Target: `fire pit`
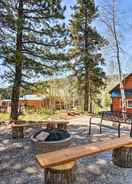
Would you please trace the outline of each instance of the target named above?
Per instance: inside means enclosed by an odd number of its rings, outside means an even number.
[[[60,129],[56,128],[52,129],[43,129],[41,130],[31,137],[32,143],[33,143],[33,147],[37,153],[42,153],[49,152],[65,148],[69,146],[70,146],[71,142],[72,142],[72,138],[71,134],[70,134],[65,130]]]

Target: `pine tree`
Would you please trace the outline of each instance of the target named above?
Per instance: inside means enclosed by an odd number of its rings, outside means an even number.
[[[64,62],[65,57],[62,51],[66,44],[66,31],[65,26],[62,21],[64,19],[64,15],[65,7],[61,7],[61,0],[1,0],[0,3],[0,56],[2,63],[7,69],[3,76],[9,80],[13,83],[12,94],[11,114],[11,118],[17,120],[19,114],[18,110],[19,108],[19,104],[20,88],[26,83],[30,81],[33,77],[37,78],[41,75],[51,75],[60,68],[63,68]]]
[[[99,91],[99,88],[103,85],[104,85],[103,79],[105,76],[105,74],[100,66],[100,65],[104,63],[104,60],[100,52],[100,48],[106,44],[106,40],[97,32],[96,28],[94,28],[92,24],[96,17],[98,16],[96,7],[95,6],[94,0],[76,0],[76,5],[71,9],[73,9],[73,13],[72,18],[70,22],[69,29],[71,33],[72,46],[71,47],[70,51],[70,55],[73,60],[74,61],[72,66],[75,73],[78,79],[80,86],[79,86],[84,92],[84,110],[87,111],[91,111],[91,105],[96,95]]]

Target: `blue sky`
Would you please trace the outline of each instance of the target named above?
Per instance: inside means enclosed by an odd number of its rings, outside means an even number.
[[[131,53],[132,45],[132,38],[131,40],[132,32],[132,0],[118,0],[119,4],[118,5],[119,12],[121,12],[120,21],[120,29],[122,36],[123,34],[123,40],[122,38],[121,43],[123,50],[123,52],[121,56],[122,70],[125,73],[132,72],[132,51]],[[105,52],[104,56],[106,61],[106,65],[104,68],[105,71],[110,74],[114,72],[115,73],[117,72],[117,68],[115,68],[115,64],[116,64],[115,58],[112,58],[111,55],[113,54],[108,51],[106,49]],[[97,30],[107,39],[108,39],[108,32],[105,28],[104,24],[99,21],[94,24]],[[65,12],[67,21],[70,17],[71,12],[70,7],[71,6],[75,4],[76,0],[64,0],[64,5],[65,3],[67,7],[66,14]],[[102,0],[96,0],[95,2],[98,7],[100,8],[102,5]],[[112,0],[103,0],[107,2]]]
[[[119,8],[120,12],[123,12],[123,14],[120,20],[120,27],[123,38],[121,42],[121,44],[123,47],[124,52],[123,53],[121,57],[122,68],[124,73],[132,72],[132,37],[132,0],[118,0],[119,2]],[[111,53],[107,50],[105,50],[104,55],[106,62],[106,64],[104,68],[105,71],[110,74],[113,73],[117,72],[117,68],[113,67],[115,63],[115,59],[111,57]],[[65,13],[66,18],[66,22],[68,22],[69,18],[70,18],[71,12],[70,6],[72,6],[75,4],[76,0],[63,0],[63,5],[64,3],[67,7],[67,9]],[[107,39],[108,37],[108,33],[105,27],[102,23],[98,21],[94,24],[97,30]],[[102,4],[102,0],[96,0],[96,4],[99,8]],[[2,85],[3,87],[3,81],[4,80],[0,79],[0,86]],[[0,65],[0,71],[4,70],[3,69]],[[112,1],[110,0],[103,0],[106,1]],[[127,25],[128,23],[129,25],[129,26]]]

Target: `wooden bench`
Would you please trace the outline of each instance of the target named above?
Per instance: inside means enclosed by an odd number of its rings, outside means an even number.
[[[122,124],[126,125],[130,125],[131,129],[130,127],[130,137],[132,137],[132,114],[130,113],[114,112],[108,111],[106,112],[102,112],[98,115],[100,116],[95,117],[97,116],[91,116],[89,122],[89,135],[91,135],[91,128],[92,124],[95,124],[92,121],[93,118],[100,118],[100,121],[98,125],[99,127],[99,131],[101,135],[102,132],[103,120],[110,121],[114,122],[113,123],[117,124],[118,136],[119,138],[121,133],[120,128]]]
[[[132,138],[131,138],[127,136],[123,136],[122,138],[118,138],[106,140],[102,142],[93,143],[84,145],[76,146],[72,148],[63,149],[58,151],[51,152],[37,155],[36,158],[40,165],[45,171],[45,183],[47,184],[51,184],[52,182],[52,172],[54,173],[52,169],[52,168],[56,166],[61,166],[58,168],[61,168],[62,163],[65,168],[65,164],[70,163],[73,161],[75,162],[77,160],[83,157],[90,156],[99,153],[111,150],[113,150],[114,157],[115,159],[115,152],[119,150],[117,149],[124,148],[122,147],[128,145],[132,145]],[[132,158],[132,150],[131,153],[131,157],[127,158],[127,162],[131,162],[130,164],[125,164],[125,166],[128,165],[132,165],[132,160],[128,159],[131,158]],[[71,181],[70,184],[72,184],[72,181],[71,174],[70,174],[67,179],[67,181]],[[47,182],[47,175],[48,171],[50,173],[49,176],[49,182]],[[119,166],[123,166],[117,163],[119,162],[115,162],[115,160],[114,159],[113,163],[118,165]],[[61,179],[61,183],[55,182],[57,184],[61,184],[63,183]],[[56,177],[53,178],[57,178],[57,175]],[[68,182],[67,182],[68,184],[70,183]],[[72,169],[71,172],[72,174]],[[59,171],[60,173],[60,170]]]
[[[72,147],[73,148],[61,149],[62,150],[47,153],[36,155],[37,160],[42,168],[48,168],[54,166],[55,166],[66,163],[70,161],[74,161],[83,157],[84,157],[107,151],[115,149],[122,147],[126,145],[132,144],[132,138],[131,138],[127,136],[122,136],[121,138],[117,138],[106,140],[102,142],[100,142],[88,144]]]
[[[58,128],[66,130],[67,129],[67,125],[70,123],[67,121],[35,121],[37,122],[33,121],[14,121],[16,122],[12,122],[11,126],[12,130],[12,138],[23,138],[24,136],[24,128],[31,128],[29,127],[34,128],[32,127],[36,128],[34,127],[44,126],[48,128]]]

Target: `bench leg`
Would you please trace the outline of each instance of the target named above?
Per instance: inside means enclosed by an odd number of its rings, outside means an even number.
[[[16,127],[18,128],[14,127],[16,128],[12,128],[12,138],[15,139],[24,138],[24,136],[23,127],[18,127],[20,128]]]
[[[46,168],[44,171],[44,184],[72,184],[74,180],[74,169],[75,167],[72,168],[64,170],[55,170],[51,168]]]
[[[66,184],[72,184],[73,182],[73,173],[72,172],[74,171],[70,170],[69,171],[65,171],[64,176],[66,180]]]
[[[51,182],[52,178],[51,179],[50,181],[50,172],[48,168],[47,167],[44,171],[44,184],[51,184],[52,180]]]
[[[44,172],[44,184],[48,183],[47,182],[47,169],[45,169]]]

